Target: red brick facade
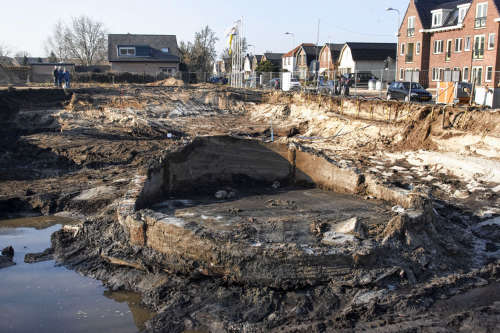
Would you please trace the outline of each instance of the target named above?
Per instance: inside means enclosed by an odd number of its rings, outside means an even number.
[[[477,83],[483,86],[498,87],[500,76],[495,72],[500,69],[498,37],[500,32],[499,27],[500,23],[495,21],[500,15],[494,0],[476,0],[470,1],[470,5],[462,22],[441,28],[423,27],[414,0],[411,0],[406,14],[403,20],[400,30],[398,57],[398,79],[402,70],[411,69],[417,69],[421,71],[420,80],[423,85],[433,88],[437,86],[437,81],[445,79],[444,71],[457,69],[460,73],[460,80],[470,81],[473,71],[478,80]],[[485,19],[479,20],[476,26],[476,12],[477,4],[487,3],[487,15]],[[408,29],[412,15],[415,19],[414,36],[409,36]],[[420,54],[416,54],[416,45],[420,41]],[[408,54],[412,47],[413,43],[413,54]],[[401,55],[403,44],[405,55]]]

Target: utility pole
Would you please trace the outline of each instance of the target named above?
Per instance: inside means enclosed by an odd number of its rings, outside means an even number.
[[[399,33],[401,22],[401,15],[399,10],[394,8],[388,7],[390,8],[386,8],[386,11],[393,11],[397,12],[398,16],[397,27],[396,33],[397,43],[396,55],[395,62],[396,69],[395,67],[395,81],[399,80],[398,79],[397,74],[398,76],[398,64],[399,44]]]
[[[318,19],[317,37],[316,50],[316,62],[314,67],[316,76],[317,86],[317,91],[319,88],[319,63],[318,65],[319,55],[318,50],[319,44],[320,26],[320,19]]]

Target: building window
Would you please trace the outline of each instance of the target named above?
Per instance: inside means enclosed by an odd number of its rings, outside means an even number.
[[[468,81],[469,77],[469,69],[468,67],[464,67],[463,70],[463,75],[462,80],[466,82]]]
[[[408,17],[408,21],[407,36],[410,37],[414,36],[415,34],[415,16],[410,16],[412,17]]]
[[[470,51],[471,47],[471,37],[469,36],[468,35],[465,39],[464,51]]]
[[[405,59],[407,63],[409,63],[413,62],[413,61],[414,43],[408,43],[406,58]]]
[[[400,68],[400,72],[399,79],[402,80],[404,79],[404,69],[402,68]]]
[[[432,26],[434,27],[438,27],[442,25],[442,12],[435,12],[437,13],[433,13],[432,20]]]
[[[440,81],[441,79],[441,77],[442,69],[438,68],[433,68],[432,71],[432,81]]]
[[[486,69],[486,73],[485,82],[491,82],[493,77],[493,68],[492,66],[488,66]]]
[[[457,38],[455,41],[455,52],[461,52],[462,50],[463,38]]]
[[[462,23],[464,19],[467,12],[467,9],[469,8],[464,7],[460,7],[459,10],[458,23]]]
[[[488,43],[488,49],[490,50],[494,49],[495,45],[495,39],[496,35],[495,33],[491,33],[489,34]]]
[[[169,53],[169,48],[162,48],[161,51],[163,53]]]
[[[450,60],[452,51],[452,40],[447,40],[447,42],[446,55],[445,60]]]
[[[416,55],[419,55],[421,51],[421,44],[422,43],[418,42],[416,44]]]
[[[136,51],[135,47],[120,47],[118,48],[119,52],[119,56],[134,56],[136,55]]]
[[[434,54],[438,54],[443,53],[443,41],[441,40],[437,40],[435,41],[434,42]]]
[[[476,59],[483,59],[484,57],[485,36],[484,35],[474,36],[474,43],[473,58]]]
[[[400,55],[405,55],[405,45],[403,42],[401,45],[401,50]]]
[[[481,85],[482,83],[482,67],[473,67],[472,70],[472,76],[471,78],[473,83],[475,82],[476,85]]]
[[[488,3],[486,2],[482,2],[484,3],[478,3],[476,7],[475,27],[476,28],[482,28],[486,26],[487,11],[488,7]]]

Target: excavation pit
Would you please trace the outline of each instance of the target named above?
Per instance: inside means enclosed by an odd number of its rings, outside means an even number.
[[[359,244],[367,234],[368,228],[384,223],[390,218],[390,208],[380,202],[365,201],[355,196],[327,191],[316,188],[290,187],[276,189],[272,187],[237,190],[230,188],[222,190],[235,198],[219,200],[213,195],[209,197],[200,195],[190,197],[190,199],[173,199],[154,205],[151,210],[167,219],[171,218],[180,219],[185,227],[191,230],[203,230],[221,238],[230,238],[244,243],[248,246],[269,246],[278,244],[293,243],[309,248],[324,245],[342,245],[350,242]],[[336,237],[327,238],[328,231],[333,231],[344,222],[349,220],[356,220],[360,226],[359,230],[354,230],[344,233],[338,232]]]
[[[179,273],[218,276],[241,283],[287,288],[327,281],[335,275],[347,273],[356,265],[374,266],[378,256],[385,251],[375,237],[396,214],[390,209],[395,203],[415,211],[413,220],[420,220],[422,212],[411,207],[416,201],[406,189],[385,187],[354,169],[310,151],[305,151],[293,146],[229,137],[200,137],[180,150],[171,153],[158,165],[150,169],[147,176],[135,178],[131,189],[118,211],[118,219],[128,234],[131,245],[152,249],[161,254],[161,265],[165,270]],[[364,200],[368,193],[379,199]]]

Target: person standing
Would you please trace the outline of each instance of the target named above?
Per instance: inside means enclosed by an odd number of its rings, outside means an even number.
[[[70,88],[70,75],[69,71],[65,68],[64,71],[64,79],[65,87],[66,89]]]
[[[63,81],[64,77],[63,69],[60,66],[58,69],[58,87],[61,88],[62,86]]]
[[[58,86],[58,81],[59,83],[58,76],[58,70],[57,66],[54,66],[53,76],[54,78],[54,84],[57,88]]]

